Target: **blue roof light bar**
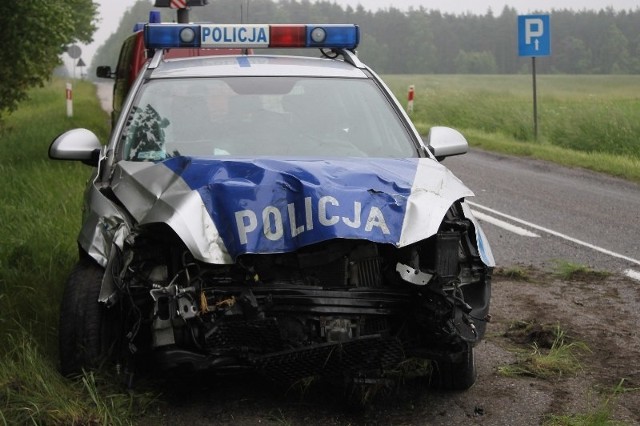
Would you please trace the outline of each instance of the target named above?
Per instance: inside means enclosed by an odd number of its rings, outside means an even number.
[[[187,47],[220,48],[266,48],[273,47],[286,48],[335,48],[354,49],[359,45],[359,26],[351,24],[300,24],[288,25],[238,24],[146,24],[145,29],[145,46],[151,49]]]

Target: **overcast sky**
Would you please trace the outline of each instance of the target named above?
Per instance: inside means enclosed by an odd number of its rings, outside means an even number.
[[[445,13],[451,13],[460,14],[465,13],[484,14],[489,8],[498,16],[506,4],[514,8],[521,14],[537,11],[549,12],[553,9],[598,10],[610,6],[617,10],[630,9],[635,10],[640,7],[640,0],[335,0],[335,2],[343,6],[350,5],[354,7],[361,3],[366,9],[375,10],[382,8],[387,8],[391,5],[402,10],[406,10],[410,7],[425,7],[426,9],[439,10]],[[94,42],[87,46],[81,45],[83,53],[81,57],[89,65],[96,49],[115,31],[124,12],[136,2],[136,0],[98,0],[100,18],[99,27],[94,36]],[[68,66],[73,67],[73,62],[64,54]]]

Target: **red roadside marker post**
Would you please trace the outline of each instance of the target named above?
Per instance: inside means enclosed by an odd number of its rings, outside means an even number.
[[[73,103],[72,88],[72,84],[70,83],[66,83],[65,97],[66,99],[66,113],[69,118],[73,117]]]
[[[409,113],[413,113],[414,107],[415,86],[414,85],[410,85],[408,91],[408,95],[407,112]]]

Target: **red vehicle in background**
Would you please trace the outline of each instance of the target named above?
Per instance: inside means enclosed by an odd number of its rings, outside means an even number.
[[[112,113],[111,117],[113,125],[120,113],[124,101],[133,83],[137,77],[144,64],[149,60],[151,56],[144,47],[144,24],[140,23],[134,27],[134,33],[125,39],[121,48],[115,72],[108,66],[98,66],[96,72],[98,78],[114,78]],[[232,48],[228,49],[220,48],[199,48],[185,49],[172,49],[166,53],[165,58],[193,57],[198,56],[231,55],[246,53],[242,49]],[[154,7],[168,7],[175,8],[172,4],[181,4],[187,7],[177,8],[177,23],[189,23],[188,12],[190,7],[207,5],[209,0],[184,0],[180,1],[164,0],[156,0]],[[150,11],[149,23],[161,23],[159,11]]]

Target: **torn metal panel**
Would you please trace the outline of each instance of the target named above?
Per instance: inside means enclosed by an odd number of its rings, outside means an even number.
[[[481,258],[484,264],[490,267],[495,267],[495,261],[488,240],[485,235],[477,219],[474,217],[470,207],[466,202],[462,202],[462,206],[465,217],[472,221],[474,225],[478,249]]]
[[[155,223],[165,223],[171,227],[190,250],[194,257],[208,263],[224,264],[233,262],[218,231],[199,194],[188,187],[182,178],[160,163],[156,164],[149,162],[129,162],[121,161],[116,167],[112,186],[115,194],[140,225]]]
[[[336,238],[361,239],[403,247],[425,239],[435,234],[446,212],[455,200],[474,194],[443,166],[429,159],[379,159],[363,161],[334,160],[216,160],[179,157],[162,163],[142,162],[119,162],[113,176],[113,191],[138,224],[165,223],[175,231],[196,258],[208,263],[229,264],[241,253],[278,253],[294,251],[301,247]],[[80,238],[82,247],[102,265],[106,264],[112,243],[119,247],[131,228],[120,209],[92,186],[92,212],[88,216]],[[474,222],[479,249],[486,264],[493,267],[493,257],[485,237],[469,210],[464,211]]]
[[[100,191],[94,182],[93,184],[89,185],[85,197],[86,202],[83,217],[83,225],[78,237],[78,243],[86,253],[98,262],[101,266],[106,267],[113,245],[122,248],[126,237],[130,232],[132,225],[127,214]]]
[[[400,263],[396,264],[396,270],[404,281],[411,283],[415,285],[422,286],[427,285],[433,276],[432,274],[429,274],[413,268],[407,265]]]
[[[455,201],[475,194],[447,169],[437,162],[421,158],[418,163],[409,199],[407,201],[407,205],[402,232],[402,237],[397,246],[402,247],[425,239],[436,233],[446,212]]]
[[[357,161],[341,159],[254,160],[238,159],[209,159],[178,157],[160,163],[142,162],[119,162],[113,177],[113,191],[139,224],[166,223],[176,232],[199,260],[211,263],[232,263],[236,256],[245,253],[278,253],[294,251],[301,247],[336,238],[361,239],[402,247],[427,238],[436,233],[443,216],[453,202],[472,193],[444,167],[429,159],[370,159]]]

